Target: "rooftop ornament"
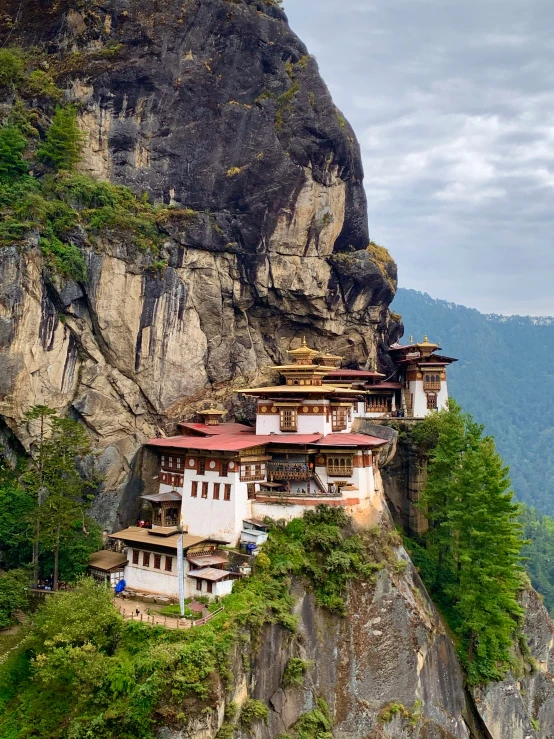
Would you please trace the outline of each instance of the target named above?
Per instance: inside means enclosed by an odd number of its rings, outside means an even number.
[[[221,417],[225,414],[225,410],[220,410],[215,407],[214,403],[211,403],[210,408],[199,411],[199,415],[203,416],[205,425],[210,426],[218,425]]]

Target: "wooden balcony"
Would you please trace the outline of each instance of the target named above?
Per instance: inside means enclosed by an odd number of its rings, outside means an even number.
[[[424,391],[440,391],[441,387],[441,382],[424,382],[423,385]]]

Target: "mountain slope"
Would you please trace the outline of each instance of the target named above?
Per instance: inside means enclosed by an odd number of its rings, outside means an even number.
[[[84,145],[80,173],[129,188],[151,208],[149,223],[106,204],[95,235],[78,212],[72,232],[55,234],[78,249],[86,273],[75,280],[47,275],[36,229],[24,231],[3,249],[0,265],[0,415],[26,450],[33,442],[33,431],[24,422],[24,412],[37,403],[75,414],[85,422],[100,453],[106,488],[95,504],[95,516],[110,530],[134,518],[141,481],[132,475],[142,443],[166,423],[166,417],[189,418],[207,401],[216,400],[236,414],[230,395],[234,386],[260,383],[268,366],[283,361],[294,337],[305,335],[311,345],[362,363],[389,340],[388,308],[396,285],[396,268],[391,258],[370,250],[361,158],[355,134],[334,105],[313,58],[288,26],[286,16],[274,0],[135,0],[79,1],[5,0],[0,13],[0,46],[19,48],[26,72],[7,86],[0,83],[0,123],[23,113],[35,122],[26,155],[33,162],[34,150],[49,128],[57,104],[76,104]],[[48,89],[25,86],[25,79],[51,80]]]
[[[440,341],[445,353],[459,358],[449,371],[449,388],[451,395],[481,422],[485,424],[487,432],[495,436],[499,451],[510,466],[513,485],[518,498],[550,515],[554,513],[554,318],[510,317],[480,314],[477,310],[432,298],[428,295],[413,290],[399,289],[392,308],[402,315],[408,337],[411,333],[417,341],[427,332],[431,340]]]

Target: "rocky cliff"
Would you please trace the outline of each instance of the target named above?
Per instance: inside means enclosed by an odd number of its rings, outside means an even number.
[[[32,404],[41,403],[76,413],[93,433],[107,481],[95,513],[109,528],[123,517],[120,502],[135,496],[140,482],[132,477],[140,444],[165,424],[165,414],[190,418],[205,399],[218,398],[234,413],[244,412],[227,399],[233,389],[263,379],[266,366],[284,359],[294,337],[305,335],[313,346],[344,355],[347,364],[387,361],[382,348],[399,333],[387,310],[396,288],[396,267],[384,250],[369,245],[362,165],[354,133],[332,101],[314,60],[288,26],[284,12],[271,0],[93,0],[89,1],[5,0],[0,13],[0,43],[18,45],[40,56],[42,66],[65,92],[65,100],[77,102],[85,142],[81,171],[126,186],[173,211],[163,227],[163,241],[156,264],[115,228],[92,243],[83,237],[79,244],[87,265],[86,280],[47,280],[36,238],[2,251],[0,269],[0,411],[8,427],[27,449],[34,433],[22,423],[22,415]],[[54,108],[38,97],[30,101],[46,124]],[[13,96],[3,94],[3,111],[13,102]]]
[[[524,628],[531,654],[521,657],[517,676],[510,673],[504,681],[471,690],[466,688],[453,644],[408,555],[396,539],[385,514],[376,543],[376,556],[387,561],[373,584],[353,584],[349,587],[346,618],[337,617],[316,606],[313,596],[299,580],[293,584],[294,611],[300,625],[295,635],[276,625],[266,627],[262,640],[244,640],[232,662],[233,684],[229,690],[217,683],[217,709],[212,713],[192,714],[184,727],[160,712],[159,735],[161,739],[212,739],[225,721],[225,708],[232,701],[240,707],[251,697],[270,707],[267,722],[257,721],[247,730],[237,728],[235,738],[273,739],[279,735],[298,739],[322,736],[311,726],[312,733],[301,734],[303,718],[318,707],[318,700],[324,699],[332,718],[332,735],[337,739],[536,739],[551,739],[554,735],[554,627],[539,597],[531,590],[521,594],[526,613]],[[286,670],[290,659],[301,659],[308,668],[302,685],[287,685]]]
[[[50,275],[34,232],[0,252],[0,407],[3,444],[31,448],[34,429],[23,422],[23,414],[32,404],[43,403],[79,416],[93,435],[106,480],[96,503],[96,516],[108,527],[127,522],[140,488],[140,446],[148,436],[172,429],[168,418],[191,417],[205,400],[218,399],[234,415],[248,414],[248,407],[234,404],[230,393],[246,384],[267,380],[267,366],[283,359],[294,338],[305,334],[312,345],[344,355],[346,364],[386,363],[384,347],[402,331],[387,312],[396,286],[395,265],[382,249],[369,244],[361,162],[354,134],[332,101],[313,60],[289,28],[283,11],[271,0],[4,0],[0,13],[0,44],[25,47],[78,107],[80,125],[86,137],[81,170],[88,175],[126,185],[172,213],[161,225],[163,236],[157,257],[129,242],[124,228],[113,228],[94,241],[81,232],[73,235],[86,261],[86,276],[78,282]],[[212,739],[224,720],[225,704],[254,697],[270,707],[268,723],[256,722],[250,732],[258,739],[270,739],[285,731],[295,735],[297,723],[323,697],[332,711],[335,737],[419,739],[547,739],[554,736],[554,629],[535,593],[525,593],[526,631],[536,668],[469,694],[447,632],[404,550],[396,543],[395,555],[371,585],[349,587],[346,619],[333,616],[316,607],[311,594],[298,582],[294,585],[300,629],[296,637],[276,626],[268,627],[248,660],[236,653],[232,691],[218,684],[218,710],[177,727],[160,714],[160,737]],[[311,662],[303,686],[290,687],[282,679],[290,656]],[[55,106],[39,97],[30,99],[43,133]],[[15,102],[12,91],[0,91],[0,116]],[[401,492],[401,477],[391,468],[390,499]]]

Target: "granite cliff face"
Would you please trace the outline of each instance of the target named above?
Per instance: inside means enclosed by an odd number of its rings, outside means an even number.
[[[524,630],[535,665],[534,671],[521,659],[520,676],[508,675],[504,681],[470,690],[466,688],[453,644],[403,546],[397,546],[373,584],[351,584],[348,593],[346,618],[337,617],[317,607],[302,581],[294,583],[292,589],[299,626],[296,636],[278,626],[267,627],[260,641],[244,639],[232,662],[233,684],[229,690],[217,683],[217,708],[212,714],[192,715],[184,727],[160,713],[159,739],[212,739],[224,722],[225,708],[232,700],[240,707],[250,697],[261,701],[270,708],[267,724],[259,720],[248,730],[236,730],[238,739],[272,739],[283,733],[294,737],[298,721],[322,699],[328,704],[333,721],[332,735],[337,739],[550,739],[554,734],[554,676],[552,671],[554,656],[554,626],[536,593],[526,590],[521,597],[526,610]],[[309,666],[302,686],[287,686],[283,676],[290,658],[301,658]],[[390,523],[386,514],[380,523],[382,532],[388,532]]]
[[[84,238],[80,246],[87,263],[87,279],[79,283],[46,279],[41,255],[31,234],[26,246],[3,250],[0,268],[0,413],[22,444],[28,448],[34,431],[21,424],[24,411],[37,402],[77,413],[94,435],[106,476],[105,490],[98,500],[96,514],[108,527],[115,526],[121,501],[136,493],[132,470],[139,445],[165,423],[162,413],[189,418],[204,401],[215,397],[237,411],[227,399],[234,388],[263,380],[266,366],[284,358],[293,338],[305,334],[312,345],[344,355],[346,362],[387,361],[381,349],[399,333],[387,310],[397,284],[395,263],[368,245],[367,214],[359,149],[353,131],[333,104],[313,59],[288,26],[285,15],[272,0],[116,0],[84,2],[33,0],[6,0],[0,14],[0,41],[48,52],[43,63],[70,100],[78,102],[80,125],[86,137],[81,171],[131,188],[154,202],[173,206],[176,214],[167,222],[158,270],[151,269],[153,258],[136,250],[115,229],[92,246]]]
[[[311,57],[289,28],[283,11],[270,0],[4,0],[0,13],[0,43],[38,49],[69,101],[78,101],[80,125],[86,136],[82,172],[145,192],[151,201],[175,208],[166,225],[158,266],[115,229],[92,243],[85,238],[78,242],[87,264],[87,278],[77,283],[53,278],[46,272],[36,234],[0,253],[0,436],[4,443],[30,449],[35,430],[23,423],[23,414],[32,404],[43,403],[79,416],[93,435],[106,480],[96,502],[95,515],[109,528],[129,521],[140,488],[141,445],[147,437],[171,428],[171,418],[191,417],[206,400],[217,399],[235,416],[249,413],[230,398],[234,389],[267,379],[267,365],[284,359],[294,337],[305,335],[312,346],[343,355],[347,364],[386,363],[384,348],[402,332],[387,310],[397,283],[394,263],[369,242],[360,156],[354,134],[334,105]],[[466,689],[452,643],[404,550],[397,546],[396,561],[381,571],[373,585],[349,588],[347,619],[334,618],[317,607],[300,582],[294,585],[300,630],[295,637],[276,626],[267,629],[248,666],[237,652],[231,693],[219,685],[218,710],[178,728],[160,716],[160,738],[213,739],[222,722],[226,702],[254,697],[270,706],[269,721],[252,726],[255,739],[270,739],[287,730],[322,697],[332,709],[335,736],[350,739],[394,737],[400,739],[547,739],[554,736],[554,628],[535,593],[525,593],[526,631],[538,669],[470,693]],[[290,655],[312,661],[303,687],[285,687],[282,674]],[[390,477],[399,496],[403,482],[394,470],[394,432],[383,464],[393,458]],[[33,101],[44,119],[52,115],[52,107],[39,100]],[[0,106],[13,103],[6,94]]]

